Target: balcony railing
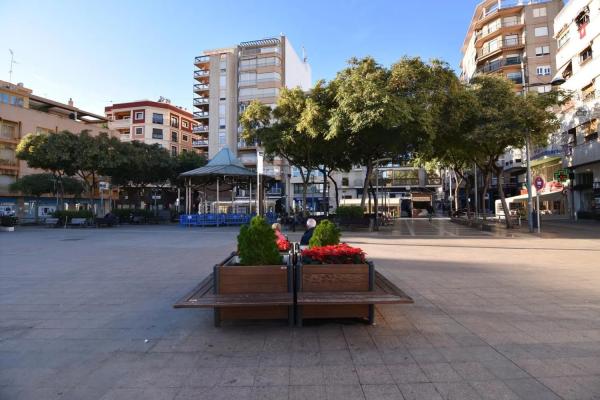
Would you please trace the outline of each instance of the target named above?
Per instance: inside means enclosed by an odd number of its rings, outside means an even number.
[[[490,46],[490,45],[482,47],[477,53],[477,58],[480,58],[504,49],[509,49],[511,48],[524,46],[524,41],[518,38],[516,39],[511,38],[509,39],[505,39],[500,42],[497,46]]]
[[[193,128],[192,132],[195,133],[205,133],[209,131],[209,126],[203,125],[199,126],[198,126],[194,128]]]
[[[495,3],[486,9],[484,11],[482,15],[482,19],[487,17],[503,9],[521,6],[528,5],[526,4],[543,3],[549,0],[503,0],[498,3]]]
[[[418,186],[420,183],[418,178],[401,178],[399,179],[389,179],[385,180],[385,186],[391,187],[400,186]]]
[[[259,145],[258,141],[251,141],[247,142],[243,140],[239,140],[237,144],[238,149],[244,149],[257,147]]]
[[[485,64],[484,66],[477,69],[477,73],[488,73],[495,72],[506,66],[516,65],[520,65],[522,61],[520,57],[512,57],[510,58],[498,60]]]
[[[207,147],[208,145],[208,139],[193,139],[192,142],[192,147]]]
[[[210,72],[207,70],[198,70],[194,71],[194,78],[202,77],[206,77],[209,76]]]
[[[209,98],[207,97],[197,97],[199,98],[194,98],[193,104],[196,105],[208,104],[209,102]]]
[[[205,56],[199,56],[195,57],[195,62],[196,64],[209,62],[210,60],[209,56],[203,55]]]
[[[199,112],[194,112],[194,117],[197,118],[208,118],[209,116],[209,112],[207,111],[197,111]]]
[[[194,91],[200,91],[209,90],[210,86],[207,84],[195,84],[194,87]]]

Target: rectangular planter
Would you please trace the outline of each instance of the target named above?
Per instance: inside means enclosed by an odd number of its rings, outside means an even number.
[[[213,290],[216,295],[248,295],[247,305],[240,306],[214,307],[215,319],[215,325],[219,325],[222,320],[239,320],[280,319],[284,319],[293,324],[294,317],[293,308],[293,303],[288,305],[276,305],[258,306],[253,304],[258,296],[269,299],[269,295],[285,293],[293,293],[293,270],[289,260],[286,264],[278,265],[252,266],[244,266],[234,265],[237,257],[234,253],[228,260],[214,267],[214,285]]]
[[[363,319],[372,322],[374,317],[374,304],[352,304],[352,300],[343,301],[344,293],[348,293],[350,298],[353,293],[370,292],[374,290],[374,267],[372,263],[360,264],[298,265],[296,271],[296,281],[298,297],[297,312],[297,323],[301,325],[303,319],[342,318],[354,318]],[[313,305],[302,305],[301,293],[311,293]],[[343,304],[330,304],[334,301]]]

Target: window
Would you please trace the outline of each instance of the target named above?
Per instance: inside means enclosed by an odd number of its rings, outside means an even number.
[[[17,125],[12,123],[9,123],[5,121],[1,123],[0,128],[0,137],[6,139],[16,139],[18,138],[16,134],[17,130]]]
[[[590,83],[590,84],[582,88],[582,97],[583,101],[587,101],[592,100],[595,98],[595,90],[594,83]]]
[[[516,84],[522,84],[522,76],[520,72],[512,72],[507,74],[507,78],[512,81]]]
[[[145,116],[144,117],[144,112],[142,111],[140,112],[135,112],[134,119],[140,121],[140,120],[144,120]]]
[[[220,88],[226,88],[227,86],[227,79],[226,75],[222,74],[219,78],[219,82]]]
[[[40,127],[36,127],[36,133],[39,134],[49,134],[54,133],[54,130],[48,128]]]
[[[535,28],[534,33],[535,36],[537,37],[548,36],[548,27],[546,26],[542,26],[544,27],[539,27]]]
[[[347,177],[342,177],[342,186],[349,186],[349,178]]]
[[[537,66],[536,71],[537,75],[540,76],[547,76],[551,74],[551,67],[549,66]]]
[[[143,135],[144,133],[144,127],[135,127],[135,135]]]
[[[170,123],[172,127],[178,128],[179,126],[179,118],[177,116],[173,115],[171,115],[170,119]]]
[[[182,127],[185,128],[189,128],[189,122],[187,120],[183,120],[182,118]]]
[[[533,17],[536,18],[540,17],[544,17],[547,15],[546,8],[544,7],[540,8],[537,8],[533,9]]]
[[[4,103],[8,105],[10,96],[8,94],[4,93],[0,93],[0,103]]]
[[[225,118],[219,118],[219,129],[226,129],[226,122]]]
[[[536,56],[538,56],[538,57],[550,54],[550,47],[548,46],[539,46],[541,47],[536,47],[535,52],[536,50]]]
[[[174,131],[172,131],[171,136],[171,141],[174,142],[178,142],[178,133]]]
[[[543,85],[541,86],[537,86],[537,89],[538,93],[542,94],[544,93],[548,93],[552,91],[552,86],[550,85]]]
[[[518,35],[506,35],[504,39],[504,45],[507,46],[514,46],[519,44],[519,39]]]
[[[182,135],[182,141],[187,142],[188,142],[188,135],[184,135],[186,134]]]
[[[226,134],[224,132],[220,132],[218,137],[219,141],[219,145],[223,145],[226,144]]]
[[[589,14],[589,10],[586,6],[586,9],[583,11],[577,16],[575,20],[577,27],[577,29],[580,35],[580,39],[586,36],[586,28],[589,23],[590,19]]]
[[[558,48],[560,48],[570,40],[569,32],[567,32],[558,38]]]
[[[503,23],[504,26],[511,26],[516,25],[519,23],[518,18],[517,16],[512,16],[504,18]]]
[[[163,114],[157,113],[153,113],[152,122],[152,123],[157,124],[163,124]],[[162,129],[161,131],[161,139],[162,137]]]
[[[130,130],[128,129],[124,129],[119,131],[121,135],[128,135],[130,134]]]
[[[580,63],[581,65],[592,59],[592,47],[590,46],[580,53]]]
[[[171,155],[173,156],[177,156],[178,152],[178,150],[176,146],[171,146]]]
[[[153,128],[152,134],[152,138],[155,139],[163,139],[163,130],[159,128]]]
[[[225,102],[220,102],[219,105],[219,117],[224,117],[226,112],[226,109]]]
[[[24,103],[24,98],[19,96],[12,96],[5,93],[0,93],[0,103],[10,104],[14,106],[21,107],[23,107]]]

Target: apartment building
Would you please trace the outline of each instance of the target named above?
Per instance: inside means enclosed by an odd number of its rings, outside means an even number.
[[[202,55],[195,58],[194,85],[194,119],[198,124],[198,130],[205,132],[208,143],[208,154],[210,159],[222,148],[227,147],[239,158],[246,167],[255,168],[257,164],[257,151],[261,150],[258,143],[248,143],[242,138],[239,123],[239,115],[251,101],[256,99],[274,108],[281,88],[299,87],[304,90],[309,90],[312,84],[310,67],[305,56],[299,57],[286,35],[281,36],[243,42],[231,47],[208,50],[204,50]],[[287,208],[290,204],[289,197],[285,195],[291,174],[290,168],[283,160],[277,158],[264,164],[264,173],[275,177],[277,181],[267,194],[272,200],[285,197]],[[248,193],[239,192],[240,200]]]
[[[558,70],[554,78],[556,83],[562,84],[561,88],[572,93],[572,100],[560,110],[561,130],[556,134],[562,139],[560,143],[564,153],[561,166],[569,172],[570,181],[571,211],[580,217],[591,217],[600,215],[600,146],[598,121],[600,120],[600,49],[600,0],[571,0],[556,17],[554,24],[555,37],[557,41],[556,63]]]
[[[110,128],[116,131],[121,141],[138,141],[151,144],[157,143],[168,150],[174,157],[182,152],[193,151],[200,153],[206,153],[208,149],[207,131],[195,122],[192,114],[183,108],[172,105],[168,99],[160,98],[159,101],[145,100],[114,104],[105,108],[105,113]]]
[[[557,46],[554,36],[554,19],[563,7],[563,0],[486,0],[477,5],[462,47],[461,79],[469,81],[478,74],[500,74],[514,82],[515,91],[526,94],[531,91],[542,93],[552,90],[552,79],[557,70],[555,57]],[[526,180],[526,158],[525,149],[508,149],[502,160],[505,174],[504,178],[505,190],[508,196],[520,194]],[[546,149],[537,149],[531,159],[538,163],[546,163]],[[490,192],[490,196],[497,196],[495,178]],[[488,200],[484,207],[491,211],[493,202]],[[548,167],[541,165],[541,169]]]
[[[36,200],[18,193],[11,193],[9,187],[17,178],[29,174],[42,172],[28,166],[27,163],[16,158],[16,148],[21,138],[30,133],[54,133],[66,130],[76,133],[87,130],[93,135],[103,132],[114,134],[107,125],[108,120],[102,116],[75,107],[71,99],[66,104],[35,95],[32,90],[20,83],[16,84],[0,80],[0,211],[15,213],[22,218],[35,217],[33,203]],[[54,211],[56,205],[55,198],[45,197],[40,200],[40,214]]]

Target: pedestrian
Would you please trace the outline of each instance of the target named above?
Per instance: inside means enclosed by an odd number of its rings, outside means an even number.
[[[314,230],[316,226],[316,220],[312,218],[309,218],[306,222],[306,228],[307,228],[301,239],[300,244],[301,245],[308,246],[309,242],[312,237]]]

